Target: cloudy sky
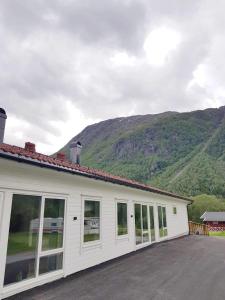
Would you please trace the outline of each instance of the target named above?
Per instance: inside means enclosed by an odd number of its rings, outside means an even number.
[[[225,105],[225,4],[224,0],[110,0],[0,0],[0,106],[7,110],[8,117],[5,138],[5,142],[22,146],[25,140],[35,142],[39,152],[51,153],[57,150],[86,126],[104,119],[137,114],[157,113],[169,110],[188,111]]]

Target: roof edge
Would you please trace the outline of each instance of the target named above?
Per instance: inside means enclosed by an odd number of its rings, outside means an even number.
[[[65,168],[65,167],[59,165],[55,165],[42,161],[34,160],[34,159],[21,156],[5,152],[0,152],[0,157],[18,162],[36,166],[40,167],[68,173],[75,175],[81,176],[94,179],[112,183],[133,188],[140,190],[146,191],[166,196],[177,199],[183,200],[189,202],[190,205],[194,201],[186,197],[181,196],[162,190],[146,185],[134,181],[126,182],[124,178],[116,177],[114,178],[96,174],[84,172],[80,170],[76,169]]]

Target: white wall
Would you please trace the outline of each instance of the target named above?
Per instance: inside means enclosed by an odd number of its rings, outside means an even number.
[[[0,229],[0,235],[1,249],[3,249],[0,254],[0,274],[4,274],[4,264],[6,255],[8,231],[12,193],[27,191],[50,194],[58,194],[67,197],[66,235],[64,261],[65,261],[64,276],[78,271],[135,250],[134,223],[134,217],[130,218],[134,213],[134,202],[141,202],[152,203],[155,208],[155,221],[157,241],[159,240],[158,235],[158,231],[157,204],[165,205],[167,212],[168,234],[168,239],[187,234],[188,233],[187,210],[187,202],[168,197],[130,188],[87,178],[27,165],[2,159],[0,159],[0,191],[8,195],[4,200],[4,216],[2,225]],[[99,197],[101,200],[102,217],[101,221],[102,235],[102,240],[101,244],[91,247],[83,247],[81,242],[83,238],[82,233],[83,220],[82,199],[85,195]],[[128,217],[129,237],[125,239],[116,239],[116,205],[115,203],[116,199],[123,199],[128,201]],[[3,276],[0,276],[0,296],[3,282]],[[177,206],[177,215],[173,215],[173,206]],[[72,219],[77,216],[76,222]]]

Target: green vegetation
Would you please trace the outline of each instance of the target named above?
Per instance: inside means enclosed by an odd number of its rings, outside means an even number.
[[[171,112],[155,115],[136,116],[109,120],[92,125],[87,127],[75,138],[83,144],[81,159],[82,164],[87,166],[105,170],[113,174],[127,177],[136,180],[183,195],[190,196],[195,196],[201,194],[215,195],[220,198],[225,198],[225,186],[224,182],[225,174],[225,106],[218,109],[209,109],[202,111],[196,111],[188,113],[179,113]],[[69,153],[69,142],[62,150],[68,155]]]
[[[167,229],[166,228],[162,229],[164,228],[160,228],[159,231],[159,235],[160,237],[164,237],[167,236]]]
[[[100,238],[99,234],[85,234],[84,237],[84,242],[87,242],[99,240]]]
[[[27,252],[31,252],[37,249],[37,242],[38,237],[36,233],[32,234],[32,236],[30,240],[30,245],[29,242],[29,233],[25,232],[20,232],[16,233],[10,233],[9,237],[8,250],[8,255],[14,255],[18,253]],[[48,233],[44,233],[43,238],[43,249],[50,250],[50,249],[54,249],[58,247],[58,245],[62,245],[62,241],[63,235],[60,233],[54,233],[50,234]]]
[[[225,237],[225,231],[218,231],[212,232],[213,231],[209,232],[210,237],[211,236],[214,236]]]
[[[189,219],[194,222],[201,223],[202,223],[202,220],[200,218],[202,214],[206,211],[225,211],[225,199],[220,198],[216,198],[216,196],[206,195],[203,194],[203,195],[196,196],[193,198],[194,202],[191,206],[190,204],[188,211],[189,211]]]
[[[37,234],[33,234],[32,237],[32,242],[30,246],[28,245],[29,241],[29,235],[25,232],[20,232],[18,233],[12,233],[9,235],[8,250],[8,255],[14,255],[18,253],[30,251],[31,252],[35,250],[36,249],[37,241]]]
[[[118,230],[117,234],[120,235],[124,235],[128,234],[128,230],[127,227],[119,226],[118,225]]]

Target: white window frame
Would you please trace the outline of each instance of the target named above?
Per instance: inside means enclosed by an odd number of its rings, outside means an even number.
[[[116,198],[115,201],[115,224],[116,224],[115,228],[116,230],[115,235],[117,240],[126,239],[130,238],[129,237],[129,214],[128,209],[129,211],[128,206],[128,200]],[[118,214],[117,205],[119,203],[123,203],[127,205],[127,234],[122,235],[118,235],[118,219],[117,212]]]
[[[151,202],[150,202],[146,200],[141,201],[137,201],[133,200],[133,207],[134,211],[133,215],[134,229],[134,241],[135,249],[139,249],[157,242],[157,227],[158,221],[156,224],[156,219],[158,216],[159,215],[154,212],[158,209],[154,206],[156,205],[151,199]],[[136,243],[135,228],[135,204],[140,204],[141,206],[141,217],[142,215],[142,206],[145,205],[147,206],[147,211],[148,227],[149,241],[137,245]],[[150,215],[149,208],[151,206],[153,207],[154,219],[155,238],[155,241],[152,241],[151,238],[150,220]]]
[[[94,248],[102,245],[102,197],[98,196],[95,196],[81,195],[82,201],[82,207],[81,212],[82,214],[80,220],[81,218],[81,242],[82,248]],[[100,206],[100,228],[99,233],[100,235],[99,240],[94,241],[84,242],[84,221],[85,205],[85,201],[98,201]]]
[[[177,206],[173,205],[173,209],[172,207],[173,211],[173,215],[176,216],[177,216],[178,212],[177,214]],[[174,208],[176,211],[176,213],[174,213]]]
[[[45,275],[52,272],[56,272],[54,271],[48,272],[41,274],[39,274],[39,270],[40,258],[51,255],[62,253],[63,255],[63,262],[62,269],[64,269],[65,245],[65,234],[66,216],[67,202],[65,198],[66,197],[54,196],[46,194],[43,194],[42,197],[41,204],[40,219],[39,238],[37,251],[38,249],[38,256],[36,270],[36,277]],[[45,202],[46,198],[49,199],[59,199],[64,200],[64,210],[63,229],[63,236],[62,247],[54,249],[48,250],[42,250],[43,229],[44,220],[44,216]],[[55,270],[58,271],[60,270]]]
[[[157,211],[158,223],[158,227],[159,239],[162,240],[167,238],[168,236],[168,222],[167,213],[168,209],[166,205],[165,204],[157,203]],[[163,232],[165,228],[167,230],[167,234],[166,236],[162,236],[161,238],[160,233],[159,223],[158,208],[159,206],[163,208],[164,206],[166,213],[166,221],[167,227],[164,227],[163,220],[163,212],[161,216],[162,218]]]
[[[153,203],[149,203],[148,207],[148,211],[149,227],[150,240],[151,244],[158,242],[157,241],[157,235],[156,233],[157,231],[156,227],[157,229],[156,215],[156,211],[155,204]],[[154,230],[155,239],[156,240],[152,241],[151,232],[151,222],[150,211],[150,207],[153,207],[153,214]]]
[[[7,230],[7,241],[8,241],[11,212],[13,197],[14,194],[22,195],[26,195],[37,196],[41,197],[40,220],[43,224],[42,214],[42,210],[44,212],[44,198],[56,199],[60,199],[64,200],[64,217],[63,240],[63,247],[46,251],[42,251],[43,255],[40,251],[42,239],[42,235],[41,226],[39,229],[39,236],[37,250],[37,257],[35,275],[34,277],[10,284],[5,286],[3,284],[3,295],[10,296],[14,294],[14,291],[19,292],[24,291],[27,286],[35,287],[38,282],[47,282],[53,277],[58,279],[64,276],[65,264],[65,260],[66,256],[65,254],[66,234],[67,231],[66,228],[67,219],[66,221],[67,211],[67,206],[68,198],[65,194],[43,193],[32,190],[25,190],[19,189],[14,190],[8,189],[8,196],[10,200],[10,204],[9,221]],[[59,253],[63,253],[63,258],[62,269],[57,270],[48,272],[39,275],[39,263],[40,257],[47,256],[51,254],[56,254]],[[6,253],[4,270],[3,271],[3,280],[4,282],[4,277],[6,265],[6,261],[7,253]]]

